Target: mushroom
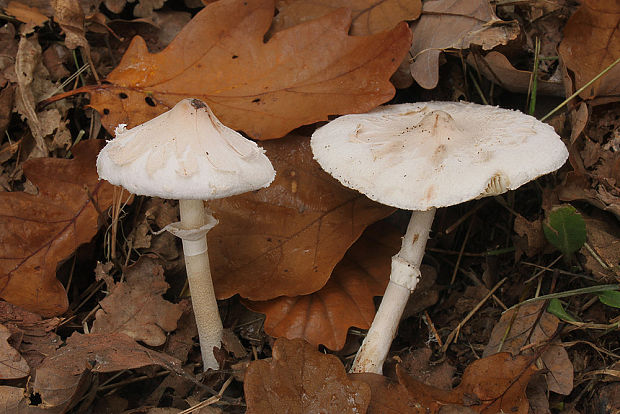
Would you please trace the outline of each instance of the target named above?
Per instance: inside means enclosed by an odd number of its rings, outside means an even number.
[[[311,145],[315,158],[324,169],[346,186],[358,190],[377,202],[413,212],[400,250],[392,259],[390,280],[371,327],[357,354],[351,371],[380,373],[406,303],[420,276],[420,266],[436,208],[454,205],[470,200],[503,193],[516,188],[544,174],[554,171],[562,166],[568,157],[568,151],[552,127],[520,112],[470,103],[440,102],[425,102],[381,107],[369,113],[343,116],[316,130],[311,139]]]
[[[169,225],[164,228],[182,239],[187,274],[199,336],[204,370],[220,368],[213,352],[213,347],[221,347],[222,328],[210,272],[206,234],[218,221],[205,209],[203,200],[217,199],[266,187],[274,180],[275,172],[264,151],[253,142],[219,122],[205,103],[197,99],[183,99],[170,110],[132,129],[127,129],[121,124],[115,130],[116,138],[108,142],[97,158],[97,168],[100,177],[115,185],[120,185],[135,194],[179,200],[180,221]]]

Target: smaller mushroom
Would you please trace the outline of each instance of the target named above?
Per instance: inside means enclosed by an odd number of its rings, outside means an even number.
[[[562,166],[568,157],[568,151],[552,127],[520,112],[469,103],[439,102],[425,102],[381,107],[369,113],[343,116],[318,129],[312,136],[311,145],[315,158],[324,169],[346,186],[358,190],[377,202],[412,211],[411,218],[399,252],[392,259],[392,268],[389,283],[370,329],[353,363],[352,372],[382,372],[382,367],[397,329],[404,307],[420,276],[420,266],[436,208],[458,204],[470,200],[503,193],[516,188],[542,175],[556,170]]]
[[[213,347],[221,347],[222,327],[211,277],[207,246],[206,233],[218,222],[204,206],[203,200],[217,199],[266,187],[274,180],[275,172],[264,151],[253,142],[220,123],[205,103],[197,99],[184,99],[168,111],[132,129],[125,129],[125,125],[119,125],[115,132],[116,138],[108,142],[97,158],[97,168],[100,177],[115,185],[120,185],[135,194],[179,200],[180,222],[169,224],[164,228],[182,239],[188,280],[198,330],[204,369],[218,369],[219,365],[213,353]]]

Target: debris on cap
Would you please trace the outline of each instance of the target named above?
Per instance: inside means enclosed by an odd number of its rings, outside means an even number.
[[[346,186],[358,190],[377,202],[403,209],[421,211],[458,204],[472,199],[499,194],[516,188],[540,176],[556,170],[562,166],[568,157],[567,149],[552,127],[518,111],[464,102],[422,102],[418,103],[384,106],[368,113],[343,116],[314,131],[311,141],[314,157],[324,169]]]
[[[168,111],[132,129],[125,129],[125,125],[119,125],[115,130],[116,138],[110,141],[98,156],[97,165],[99,176],[113,184],[122,186],[134,194],[153,196],[169,199],[199,199],[204,200],[221,198],[254,190],[268,186],[274,180],[275,172],[263,149],[240,134],[222,124],[214,115],[205,103],[197,99],[184,99]]]

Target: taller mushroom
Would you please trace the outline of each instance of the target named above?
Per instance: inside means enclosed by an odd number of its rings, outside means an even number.
[[[222,328],[210,272],[206,234],[218,222],[204,206],[203,200],[217,199],[266,187],[274,180],[275,172],[264,151],[251,141],[219,122],[205,103],[197,99],[186,99],[181,101],[170,110],[128,131],[122,124],[115,131],[116,138],[108,143],[98,156],[97,165],[99,176],[113,184],[120,185],[135,194],[179,200],[180,222],[170,224],[164,228],[182,239],[187,273],[200,342],[204,370],[219,368],[212,349],[221,346]]]
[[[554,171],[563,165],[568,156],[568,151],[552,127],[520,112],[469,103],[441,102],[425,102],[381,107],[369,113],[343,116],[318,129],[312,136],[311,145],[315,158],[324,169],[346,186],[357,190],[378,202],[413,212],[399,252],[393,257],[390,280],[374,320],[353,364],[352,372],[371,372],[380,373],[406,303],[420,276],[420,266],[436,208],[453,205],[470,200],[503,193],[514,189],[544,174]]]

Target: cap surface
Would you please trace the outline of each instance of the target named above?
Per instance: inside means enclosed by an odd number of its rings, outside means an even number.
[[[153,196],[170,199],[200,199],[204,200],[227,197],[268,186],[274,180],[275,172],[263,149],[240,134],[222,124],[202,101],[195,99],[186,99],[181,101],[170,110],[134,128],[127,130],[123,124],[116,128],[116,138],[110,141],[99,154],[97,161],[97,169],[100,177],[116,185],[121,185],[134,194]]]
[[[346,186],[360,191],[375,201],[403,209],[424,211],[434,207],[445,207],[481,197],[498,194],[514,189],[542,175],[560,168],[568,158],[568,151],[552,127],[520,112],[496,107],[462,102],[422,102],[418,103],[383,106],[369,113],[343,116],[316,130],[311,139],[311,145],[315,158],[324,169]]]

